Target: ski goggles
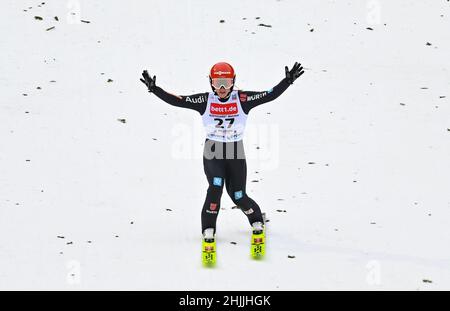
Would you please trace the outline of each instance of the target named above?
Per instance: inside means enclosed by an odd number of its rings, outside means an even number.
[[[225,89],[229,89],[233,86],[234,82],[234,79],[232,78],[215,78],[211,79],[211,81],[212,86],[216,89],[221,89],[219,88],[224,87]]]

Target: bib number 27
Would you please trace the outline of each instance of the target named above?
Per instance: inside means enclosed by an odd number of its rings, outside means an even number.
[[[226,118],[224,119],[218,118],[213,119],[218,122],[215,127],[218,128],[225,128],[224,124],[223,126],[224,121],[227,121],[228,123],[227,128],[230,128],[233,124],[235,120],[234,118]]]

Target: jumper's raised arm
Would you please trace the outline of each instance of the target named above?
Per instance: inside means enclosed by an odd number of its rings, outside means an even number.
[[[156,80],[156,76],[151,77],[145,69],[142,75],[144,79],[140,79],[147,87],[149,91],[153,93],[159,98],[169,104],[175,106],[195,110],[201,114],[205,111],[208,93],[202,93],[186,96],[181,96],[172,94],[167,92],[160,87],[156,86],[155,82]]]
[[[272,101],[279,97],[294,81],[304,73],[303,68],[300,63],[296,62],[290,71],[286,65],[285,70],[285,78],[279,82],[276,86],[266,91],[261,91],[257,92],[253,91],[239,91],[239,95],[243,110],[247,115],[251,109],[262,104]]]
[[[157,97],[169,104],[178,107],[190,109],[198,111],[202,115],[206,108],[208,93],[202,93],[191,95],[186,96],[182,96],[171,94],[165,91],[161,87],[156,86],[153,92]]]
[[[257,106],[274,100],[280,96],[290,85],[286,77],[278,84],[272,88],[268,90],[264,91],[239,91],[239,98],[242,104],[242,107],[245,113],[248,114],[250,110]]]
[[[272,101],[279,97],[294,81],[304,73],[303,68],[300,63],[296,62],[290,71],[286,65],[285,68],[285,78],[279,82],[276,86],[266,91],[238,91],[239,97],[242,104],[242,108],[245,114],[248,114],[251,109],[262,104]],[[147,86],[149,92],[153,93],[159,98],[169,104],[178,107],[195,110],[203,115],[207,107],[209,93],[201,93],[185,96],[175,95],[167,92],[160,87],[156,86],[156,76],[151,77],[145,69],[140,80]],[[214,65],[210,72],[210,82],[214,94],[218,96],[220,101],[227,101],[233,89],[235,78],[234,69],[227,63],[222,62]]]

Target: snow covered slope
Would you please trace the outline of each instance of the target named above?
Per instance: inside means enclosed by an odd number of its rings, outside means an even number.
[[[406,290],[450,289],[450,61],[450,3],[445,0],[349,1],[231,0],[226,3],[203,0],[179,1],[57,0],[24,1],[2,0],[0,4],[0,243],[0,289],[251,290],[307,290],[311,289]],[[249,227],[243,214],[231,209],[232,201],[224,195],[218,222],[218,268],[205,270],[200,263],[200,213],[207,187],[201,160],[203,134],[198,113],[169,106],[148,92],[139,80],[143,68],[157,76],[157,84],[173,94],[191,94],[210,90],[207,78],[209,67],[217,61],[227,61],[235,65],[238,87],[247,90],[267,90],[283,79],[284,67],[300,60],[307,72],[277,100],[252,110],[245,145],[248,157],[248,192],[269,215],[267,259],[256,262],[249,259]]]

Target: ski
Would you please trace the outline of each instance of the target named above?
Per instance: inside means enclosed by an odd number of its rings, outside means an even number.
[[[209,242],[205,240],[203,240],[202,245],[202,261],[205,266],[214,266],[216,262],[216,245],[215,241]]]
[[[264,257],[265,253],[265,234],[263,229],[262,233],[258,234],[253,233],[252,235],[251,246],[251,254],[252,258],[256,259],[260,259]]]

